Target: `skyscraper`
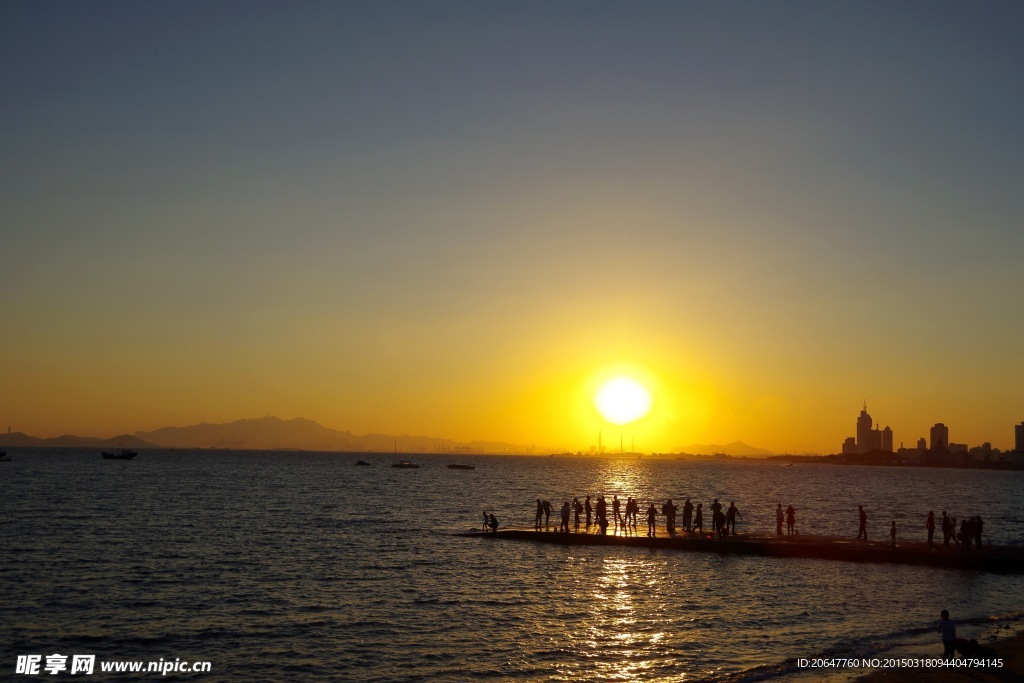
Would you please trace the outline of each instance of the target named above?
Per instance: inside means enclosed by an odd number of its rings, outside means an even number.
[[[930,450],[944,450],[948,449],[949,443],[949,437],[948,428],[942,423],[937,423],[930,429]]]
[[[1020,452],[1024,452],[1024,422],[1022,422],[1018,425],[1015,425],[1015,450]]]

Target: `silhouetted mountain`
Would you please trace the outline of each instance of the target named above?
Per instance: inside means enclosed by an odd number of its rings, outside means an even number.
[[[27,435],[19,431],[0,435],[0,447],[7,448],[24,448],[39,447],[62,448],[96,448],[100,449],[121,448],[159,448],[157,444],[145,441],[135,436],[125,434],[106,439],[68,435],[44,439]]]
[[[219,448],[265,450],[306,450],[392,452],[458,452],[521,453],[529,451],[527,447],[505,443],[476,441],[469,444],[441,438],[408,435],[396,436],[381,434],[354,435],[350,432],[333,430],[311,420],[300,418],[288,420],[269,416],[261,418],[244,419],[222,424],[202,424],[184,427],[167,427],[148,432],[137,432],[136,437],[168,447],[177,448]]]
[[[724,454],[734,456],[761,457],[771,455],[773,451],[754,447],[739,441],[735,441],[724,445],[716,444],[697,444],[681,447],[678,452],[696,455],[707,455]]]

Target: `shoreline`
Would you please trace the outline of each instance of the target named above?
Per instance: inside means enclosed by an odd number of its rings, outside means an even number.
[[[852,680],[856,683],[876,683],[883,681],[894,683],[915,683],[923,679],[940,683],[999,682],[1015,682],[1024,681],[1024,632],[1017,632],[1009,636],[990,639],[978,640],[981,646],[991,649],[996,654],[988,656],[1002,660],[1002,666],[981,668],[971,667],[947,668],[914,668],[880,669],[858,676]],[[941,646],[936,635],[935,653],[941,653]],[[964,657],[959,652],[956,657]]]

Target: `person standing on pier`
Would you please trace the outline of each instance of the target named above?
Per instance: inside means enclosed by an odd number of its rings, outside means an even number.
[[[604,534],[608,525],[607,520],[607,504],[603,495],[599,495],[597,500],[596,507],[596,521],[598,526],[602,529],[600,533]]]
[[[712,519],[712,532],[717,531],[717,525],[719,516],[718,514],[721,510],[722,506],[716,497],[711,505]]]
[[[593,510],[589,494],[585,500],[584,506],[586,521],[586,530],[589,534],[589,529],[591,525],[592,521],[592,510]]]
[[[982,538],[983,524],[982,519],[979,515],[974,518],[974,536],[976,547],[979,552],[982,550]]]
[[[543,508],[545,519],[545,529],[548,529],[550,525],[550,517],[552,513],[552,505],[546,498],[543,502]]]
[[[559,529],[560,532],[569,533],[570,509],[570,503],[566,500],[560,510],[561,522]]]
[[[736,532],[735,527],[737,514],[738,516],[743,517],[736,507],[734,502],[731,501],[725,517],[726,521],[726,531],[735,535]]]
[[[964,519],[961,523],[959,537],[962,543],[962,549],[968,554],[970,554],[970,550],[972,531],[969,519]]]
[[[622,522],[622,519],[620,513],[620,503],[616,493],[613,497],[612,505],[614,522],[616,528],[619,528]]]
[[[935,528],[934,512],[929,510],[928,516],[926,522],[926,526],[928,538],[928,543],[929,547],[933,547],[933,540]]]
[[[579,497],[574,497],[573,505],[574,515],[574,531],[578,532],[580,524],[580,516],[583,511],[583,507],[578,498]]]
[[[788,535],[793,535],[795,532],[795,510],[792,505],[788,505],[786,512],[786,516],[787,530]]]
[[[952,524],[950,519],[947,515],[947,511],[942,511],[942,530],[944,538],[944,545],[948,547],[950,538],[952,535]]]
[[[693,505],[689,498],[686,498],[683,508],[683,526],[687,533],[692,532]]]
[[[648,529],[647,535],[651,537],[656,536],[656,525],[657,509],[652,501],[647,511]]]
[[[676,507],[672,502],[671,498],[667,499],[662,508],[662,512],[666,517],[666,528],[668,533],[670,534],[674,533],[675,519],[675,513]]]
[[[938,624],[938,630],[941,635],[944,648],[944,658],[951,659],[955,657],[956,625],[949,617],[949,612],[946,610],[942,610],[940,616],[940,620]]]
[[[858,505],[859,513],[859,529],[858,533],[857,540],[860,540],[863,536],[863,540],[867,541],[866,524],[867,520],[867,516],[864,510],[862,505]]]
[[[891,535],[891,547],[896,547],[896,535],[897,533],[895,520],[893,520],[891,524],[890,537]]]
[[[781,503],[779,503],[776,510],[776,515],[777,535],[782,535],[783,531],[784,513],[782,508]]]
[[[538,531],[541,529],[541,524],[544,512],[544,507],[541,499],[537,499],[536,502],[537,506],[536,509],[535,526],[535,530]]]
[[[699,531],[702,538],[703,536],[703,516],[702,503],[698,503],[695,510],[694,525],[694,529]]]

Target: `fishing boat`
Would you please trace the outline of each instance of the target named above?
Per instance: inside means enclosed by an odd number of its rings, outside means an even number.
[[[102,452],[102,459],[123,460],[129,460],[137,456],[138,452],[127,449],[121,449],[118,453],[110,452]]]
[[[393,464],[392,467],[397,468],[419,468],[419,465],[410,462],[405,460]]]
[[[449,469],[462,470],[475,470],[475,466],[460,464],[450,464],[447,466]]]

